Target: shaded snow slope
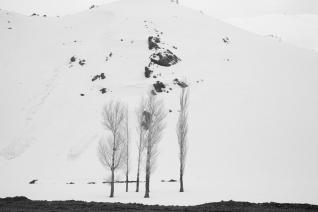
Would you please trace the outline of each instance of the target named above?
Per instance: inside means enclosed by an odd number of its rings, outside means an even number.
[[[167,119],[167,128],[161,143],[157,169],[153,176],[152,199],[146,203],[179,204],[193,204],[224,199],[252,201],[268,201],[317,203],[318,183],[317,155],[318,121],[318,84],[318,54],[259,36],[254,35],[189,9],[161,0],[123,0],[73,15],[59,18],[48,18],[37,16],[28,17],[0,10],[0,98],[0,196],[23,195],[36,199],[62,199],[107,200],[108,188],[101,183],[108,174],[100,164],[96,156],[97,142],[106,135],[101,125],[101,108],[110,99],[119,99],[129,104],[131,121],[132,142],[137,140],[135,129],[135,106],[156,81],[166,84],[165,92],[157,94],[165,100],[167,111],[172,110]],[[160,179],[178,178],[178,155],[175,128],[178,112],[178,98],[180,87],[172,82],[176,78],[186,78],[191,88],[189,148],[185,181],[186,194],[177,194],[177,184],[161,184]],[[167,49],[181,60],[168,67],[150,64],[150,57],[154,54]],[[142,195],[120,193],[122,189],[118,187],[116,201],[143,201]],[[148,36],[160,36],[160,50],[148,49]],[[145,66],[152,67],[154,75],[150,78],[145,77]],[[39,184],[33,185],[26,184],[33,179],[38,179]],[[97,185],[86,185],[94,180]],[[74,186],[65,184],[74,181]]]

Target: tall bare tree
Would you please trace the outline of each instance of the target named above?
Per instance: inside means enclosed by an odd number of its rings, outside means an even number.
[[[119,102],[115,102],[111,101],[111,102],[104,106],[102,113],[102,123],[106,130],[110,131],[111,135],[106,142],[102,140],[100,141],[98,149],[98,155],[101,162],[105,167],[111,169],[111,188],[110,197],[114,197],[114,184],[115,170],[122,166],[124,162],[125,150],[125,139],[122,134],[123,128],[123,124],[125,117],[125,107]]]
[[[137,127],[137,131],[139,135],[139,139],[137,143],[137,149],[138,153],[137,160],[137,168],[136,187],[136,192],[139,192],[140,174],[140,168],[142,160],[143,153],[145,148],[145,131],[143,126],[144,112],[146,109],[146,107],[144,99],[142,99],[140,103],[138,109],[137,107],[136,114],[138,123]]]
[[[125,168],[126,174],[125,172],[126,180],[126,192],[128,192],[129,176],[129,171],[130,155],[129,153],[130,149],[129,149],[130,144],[129,131],[129,117],[128,106],[126,106],[125,115],[125,121],[124,125],[125,135]]]
[[[161,140],[163,131],[165,127],[164,120],[167,114],[165,111],[164,104],[162,100],[158,100],[156,95],[149,94],[146,102],[146,109],[143,113],[143,121],[142,126],[145,131],[146,135],[145,137],[146,141],[146,173],[145,194],[144,198],[149,198],[150,188],[150,176],[154,169],[155,164],[155,160],[158,152],[158,144]]]
[[[189,95],[189,88],[182,88],[182,89],[179,101],[180,105],[180,111],[178,120],[177,125],[177,133],[179,148],[179,155],[180,171],[179,175],[180,185],[180,192],[184,192],[183,176],[185,171],[185,167],[187,151],[188,145],[187,145],[188,125],[188,115]]]

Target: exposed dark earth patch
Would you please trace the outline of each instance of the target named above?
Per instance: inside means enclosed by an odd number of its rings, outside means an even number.
[[[38,212],[42,211],[46,212],[51,211],[90,211],[94,212],[99,211],[132,211],[136,212],[139,211],[143,212],[166,211],[176,212],[187,211],[224,211],[243,212],[241,211],[256,212],[309,212],[318,211],[318,205],[302,204],[272,203],[252,203],[246,202],[224,201],[193,206],[169,206],[151,205],[147,205],[132,203],[127,204],[121,203],[112,203],[92,202],[76,201],[72,200],[66,201],[32,201],[25,197],[9,197],[7,198],[0,198],[0,211],[17,212],[28,211],[26,212],[34,211]],[[107,197],[105,195],[105,201],[107,201]]]

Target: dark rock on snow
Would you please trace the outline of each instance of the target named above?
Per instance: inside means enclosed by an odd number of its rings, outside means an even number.
[[[152,54],[150,57],[151,62],[152,62],[158,65],[168,67],[176,64],[180,61],[182,60],[178,58],[178,57],[169,50],[167,49],[161,49],[161,50],[157,52]]]
[[[146,78],[150,78],[152,73],[154,72],[148,67],[145,67],[145,73],[144,74]]]
[[[160,39],[159,37],[149,36],[148,39],[148,46],[149,50],[155,49],[159,49],[158,43],[160,43]]]
[[[158,81],[154,84],[153,85],[153,86],[155,90],[155,91],[161,93],[159,92],[163,92],[166,87],[167,86],[163,83],[159,81]]]
[[[102,80],[106,78],[105,74],[104,73],[100,73],[102,74],[96,75],[92,78],[92,81],[96,81],[98,79],[102,79]]]
[[[108,91],[107,90],[106,88],[102,88],[101,90],[100,88],[100,92],[103,94],[104,94]]]
[[[180,81],[180,80],[176,78],[175,80],[174,78],[174,84],[175,84],[181,87],[181,88],[185,88],[188,87],[188,84],[184,83],[186,82]]]
[[[37,184],[35,183],[39,180],[35,179],[31,181],[30,180],[29,184]]]

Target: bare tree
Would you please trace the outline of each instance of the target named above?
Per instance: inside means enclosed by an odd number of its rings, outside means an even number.
[[[165,111],[163,101],[157,99],[156,95],[150,94],[149,95],[146,101],[146,109],[143,113],[143,121],[142,126],[146,133],[145,140],[146,138],[146,173],[145,194],[144,198],[149,198],[150,186],[150,176],[154,169],[155,164],[155,160],[158,152],[157,148],[162,136],[162,133],[165,127],[164,120],[167,115]]]
[[[111,102],[104,106],[102,116],[102,123],[106,130],[110,131],[111,135],[107,141],[107,142],[101,140],[99,144],[98,151],[98,155],[101,162],[105,167],[111,169],[111,188],[110,197],[114,197],[114,184],[115,170],[122,166],[124,162],[123,157],[124,159],[125,150],[124,146],[125,140],[122,135],[123,128],[123,124],[125,117],[125,109],[121,102]]]
[[[128,192],[129,176],[129,159],[129,146],[130,142],[129,133],[129,119],[128,106],[126,106],[125,115],[125,127],[124,125],[125,131],[125,168],[126,174],[125,172],[126,180],[126,192]]]
[[[187,152],[187,144],[188,124],[188,115],[189,95],[189,89],[187,88],[182,88],[182,89],[179,101],[180,101],[180,111],[178,120],[177,125],[177,133],[179,148],[179,153],[180,171],[179,175],[180,183],[180,192],[184,192],[183,177],[185,169],[185,165]]]
[[[136,187],[136,192],[139,192],[140,174],[140,168],[142,160],[143,153],[145,148],[145,131],[143,126],[144,112],[146,109],[146,107],[144,99],[142,99],[140,103],[138,109],[137,107],[136,114],[138,123],[137,127],[137,131],[139,135],[139,139],[137,143],[137,149],[138,153],[137,160],[137,168]]]

